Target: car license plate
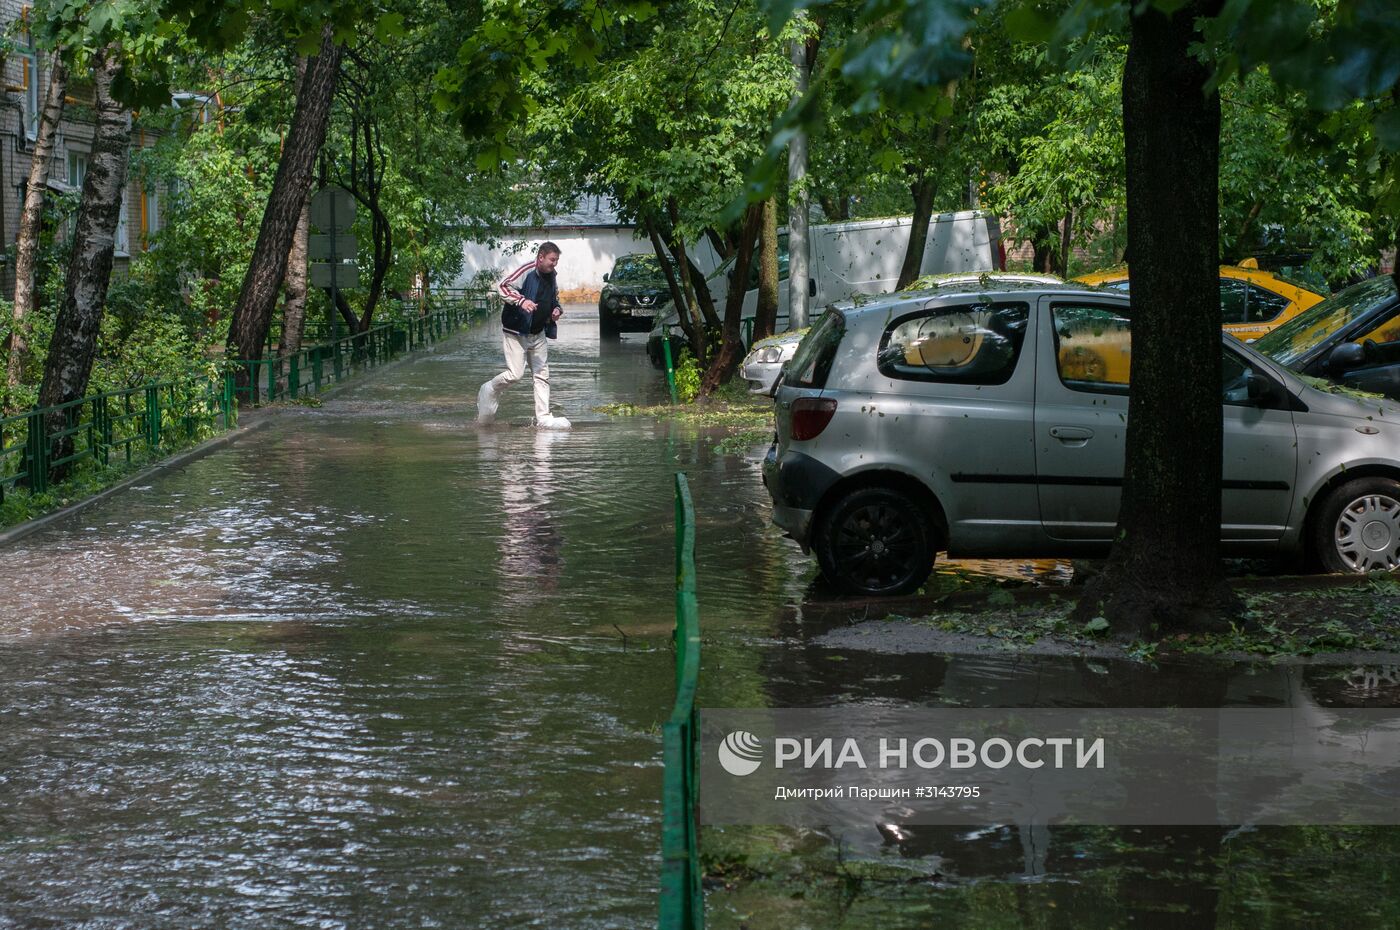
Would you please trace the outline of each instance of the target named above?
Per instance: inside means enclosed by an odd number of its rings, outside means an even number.
[[[642,308],[639,307],[630,309],[630,314],[635,317],[647,317],[652,315],[652,310],[649,308]]]

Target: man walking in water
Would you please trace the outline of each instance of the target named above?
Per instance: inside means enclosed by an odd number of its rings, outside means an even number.
[[[548,429],[568,429],[572,425],[566,418],[551,415],[549,401],[548,340],[557,337],[556,322],[563,312],[559,305],[555,270],[560,256],[560,248],[548,240],[539,246],[536,257],[507,275],[497,286],[505,305],[502,314],[503,343],[506,369],[480,387],[478,398],[478,423],[487,424],[495,419],[501,393],[523,377],[527,361],[532,373],[536,427]]]

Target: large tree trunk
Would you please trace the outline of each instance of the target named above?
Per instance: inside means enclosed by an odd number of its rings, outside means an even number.
[[[756,342],[775,333],[779,294],[779,273],[776,199],[771,196],[763,202],[759,250],[760,268],[757,305],[752,340]]]
[[[753,204],[746,210],[741,229],[741,237],[735,257],[732,283],[727,294],[720,349],[710,361],[702,377],[700,391],[702,396],[710,395],[729,379],[743,359],[744,351],[741,335],[742,309],[745,291],[741,284],[747,281],[753,257],[755,243],[763,217],[763,204]]]
[[[306,304],[308,291],[309,201],[303,203],[294,232],[284,279],[283,325],[277,353],[280,357],[300,352],[304,333]]]
[[[1058,267],[1055,273],[1063,277],[1069,277],[1069,262],[1071,258],[1073,237],[1074,211],[1073,207],[1067,207],[1066,212],[1061,225],[1058,255]]]
[[[54,151],[57,132],[64,110],[68,70],[61,57],[62,51],[58,50],[50,57],[50,77],[37,129],[16,241],[15,287],[11,335],[7,368],[7,412],[22,377],[24,359],[27,351],[26,334],[29,324],[28,319],[35,310],[35,271],[42,225],[42,216],[50,165]]]
[[[908,289],[919,276],[931,221],[936,187],[934,179],[929,176],[921,176],[911,184],[910,190],[913,198],[913,211],[912,224],[904,258],[895,290]]]
[[[1206,91],[1211,69],[1196,60],[1189,47],[1200,39],[1193,21],[1217,13],[1221,0],[1193,0],[1170,17],[1152,7],[1134,17],[1123,85],[1129,248],[1133,263],[1132,311],[1133,347],[1124,483],[1116,537],[1105,571],[1090,582],[1078,606],[1079,617],[1104,616],[1119,636],[1215,628],[1239,608],[1225,581],[1220,546],[1223,431],[1218,281],[1218,188],[1220,107],[1218,94]]]
[[[1034,272],[1049,274],[1054,272],[1053,259],[1053,250],[1049,244],[1039,239],[1034,239],[1032,243],[1032,268]]]
[[[260,227],[259,234],[231,321],[228,343],[230,354],[239,359],[259,359],[267,336],[299,216],[310,189],[315,158],[324,141],[339,70],[342,48],[333,42],[331,26],[324,27],[319,54],[307,60],[306,73],[298,89],[296,107]],[[241,366],[238,375],[240,387],[248,387],[249,372]]]
[[[112,268],[115,239],[125,186],[130,138],[130,113],[112,97],[112,87],[121,70],[119,48],[110,45],[99,53],[94,63],[95,105],[95,134],[84,184],[66,277],[63,303],[56,320],[39,395],[40,406],[54,406],[84,397],[91,374]],[[51,433],[64,425],[64,414],[51,416],[45,428]],[[73,446],[70,438],[53,450],[55,459],[67,455]],[[61,480],[69,470],[66,465],[53,470],[53,480]]]
[[[703,334],[698,318],[693,316],[677,271],[671,261],[672,256],[653,217],[646,214],[643,218],[651,242],[670,290],[673,305],[676,309],[679,323],[696,358],[701,358],[699,351],[703,350]],[[663,332],[663,339],[670,339],[670,332]]]

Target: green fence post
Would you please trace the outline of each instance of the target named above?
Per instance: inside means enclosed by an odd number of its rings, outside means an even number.
[[[158,388],[152,383],[147,385],[145,389],[146,409],[146,436],[148,444],[148,450],[155,451],[158,447],[161,439],[160,430],[160,408]]]
[[[288,390],[289,397],[294,399],[299,395],[300,389],[300,368],[299,361],[301,353],[299,352],[290,356],[289,361]]]
[[[698,854],[696,744],[696,714],[695,705],[700,659],[699,621],[694,562],[695,526],[693,506],[684,474],[675,475],[675,607],[676,697],[670,717],[663,725],[662,855],[659,926],[662,930],[702,930],[704,921],[704,902]]]
[[[26,454],[27,480],[31,495],[46,491],[48,484],[47,451],[47,443],[43,413],[33,412],[27,418]]]
[[[110,414],[108,407],[108,398],[104,395],[94,399],[93,406],[93,421],[96,428],[96,437],[97,443],[94,447],[94,453],[103,466],[109,465],[109,449],[113,438]]]
[[[225,430],[231,428],[231,415],[234,404],[235,376],[229,372],[225,372],[223,379],[223,387],[221,400],[222,412],[222,425]]]
[[[672,405],[678,404],[678,399],[669,333],[666,333],[663,328],[662,345],[665,363],[666,377]]]

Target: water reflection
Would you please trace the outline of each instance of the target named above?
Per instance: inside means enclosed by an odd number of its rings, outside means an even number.
[[[0,926],[490,926],[645,927],[654,925],[660,789],[657,727],[672,702],[672,471],[686,470],[698,505],[703,629],[702,706],[826,706],[850,703],[980,706],[1391,706],[1399,696],[1396,669],[1119,665],[1099,659],[880,653],[821,645],[821,634],[888,608],[829,600],[812,581],[812,562],[769,526],[755,459],[717,454],[698,430],[649,419],[609,419],[591,411],[597,403],[660,400],[665,390],[634,339],[600,358],[594,318],[571,311],[550,354],[555,396],[577,428],[568,433],[474,427],[474,386],[499,365],[497,336],[482,330],[315,409],[292,410],[278,425],[0,554]],[[1209,911],[1246,913],[1253,902],[1393,925],[1342,896],[1355,890],[1331,876],[1349,869],[1382,898],[1397,851],[1394,831],[1352,834],[1267,830],[1208,833],[1000,826],[952,831],[863,822],[833,829],[848,854],[927,864],[943,878],[910,887],[894,911],[881,911],[867,894],[805,926],[1139,926],[1175,912],[1181,925],[1211,926]],[[947,577],[1062,583],[1068,567],[961,564]],[[711,893],[713,926],[724,926],[725,893]]]
[[[660,788],[657,724],[671,704],[672,471],[685,467],[706,516],[701,538],[723,542],[705,562],[707,632],[717,636],[714,682],[754,687],[752,646],[797,561],[755,515],[764,501],[755,466],[714,452],[696,431],[646,419],[610,419],[591,411],[599,403],[655,399],[664,388],[635,342],[600,360],[595,318],[570,313],[551,358],[556,398],[576,425],[569,434],[474,427],[474,385],[499,362],[499,339],[481,330],[316,408],[293,409],[274,426],[0,554],[0,921],[0,926],[492,926],[645,927],[654,924]]]

